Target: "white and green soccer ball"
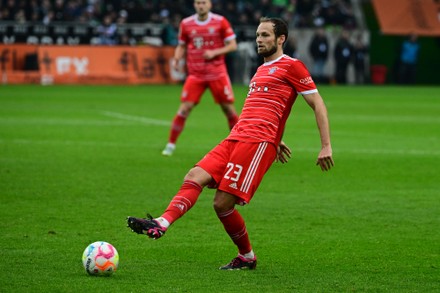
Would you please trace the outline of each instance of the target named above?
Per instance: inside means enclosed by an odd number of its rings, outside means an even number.
[[[91,275],[110,275],[117,270],[119,263],[119,255],[115,247],[109,243],[104,241],[97,241],[87,246],[83,253],[82,259],[83,265],[87,273]]]

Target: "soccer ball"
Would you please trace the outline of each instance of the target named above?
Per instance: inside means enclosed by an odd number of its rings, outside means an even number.
[[[102,241],[97,241],[87,246],[83,253],[82,259],[83,265],[87,273],[91,275],[110,275],[117,270],[119,262],[119,255],[117,251],[114,246],[109,243]]]

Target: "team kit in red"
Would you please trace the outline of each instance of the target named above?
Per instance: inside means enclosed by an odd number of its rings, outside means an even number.
[[[224,55],[220,55],[209,61],[203,57],[204,50],[215,49],[224,46],[224,42],[237,37],[226,18],[220,15],[210,12],[206,21],[199,21],[196,14],[182,20],[180,26],[178,39],[180,44],[186,44],[187,48],[186,61],[188,76],[183,88],[181,97],[181,101],[185,101],[199,103],[202,93],[209,87],[216,103],[225,102],[234,102],[234,97],[231,84],[224,59]]]
[[[250,82],[249,91],[238,122],[233,128],[227,138],[211,151],[197,164],[211,175],[215,182],[208,187],[214,187],[237,196],[242,204],[250,201],[264,175],[276,158],[277,148],[282,137],[287,119],[298,94],[308,94],[318,91],[305,65],[300,61],[283,54],[281,57],[271,62],[267,62],[260,66]],[[233,149],[232,154],[227,149]],[[225,165],[227,171],[224,175]],[[251,152],[254,156],[248,156]]]
[[[234,205],[250,203],[265,174],[276,159],[284,164],[290,158],[291,150],[282,140],[286,123],[297,97],[300,93],[314,111],[321,139],[321,147],[316,164],[320,166],[322,171],[327,171],[334,165],[332,154],[326,107],[306,66],[299,60],[282,53],[282,47],[288,36],[288,26],[281,18],[262,18],[256,32],[256,42],[259,55],[264,57],[265,62],[257,70],[250,82],[247,96],[238,121],[232,128],[228,136],[203,157],[185,176],[183,184],[170,202],[164,213],[157,219],[148,214],[146,219],[128,217],[128,225],[135,233],[144,234],[153,239],[161,238],[170,226],[192,208],[196,203],[204,187],[217,188],[212,205],[225,230],[238,249],[238,255],[227,265],[220,267],[221,270],[248,269],[255,269],[257,260],[250,241],[244,219]],[[193,69],[203,71],[202,59],[198,58]],[[195,6],[210,3],[205,0],[195,0]],[[185,36],[189,32],[181,28],[181,40],[185,41]],[[185,23],[193,22],[198,23],[195,19],[188,18]],[[192,46],[198,46],[194,38]]]

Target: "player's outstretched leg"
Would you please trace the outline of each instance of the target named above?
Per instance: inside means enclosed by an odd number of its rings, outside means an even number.
[[[257,262],[256,256],[252,259],[248,259],[243,256],[239,254],[236,258],[233,259],[230,263],[219,268],[221,270],[240,270],[247,269],[252,270],[256,268]]]
[[[153,218],[150,214],[147,214],[147,218],[143,218],[129,217],[127,219],[127,224],[130,229],[134,232],[138,234],[144,234],[151,238],[156,239],[162,237],[165,233],[167,229],[161,225],[160,225],[158,221]]]

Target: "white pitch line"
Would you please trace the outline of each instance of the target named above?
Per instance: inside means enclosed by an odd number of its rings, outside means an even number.
[[[29,125],[27,124],[36,125],[44,125],[67,126],[118,126],[133,125],[133,122],[112,120],[114,121],[107,121],[84,119],[75,119],[61,118],[57,119],[37,118],[26,119],[14,118],[8,118],[0,117],[0,125]]]
[[[101,111],[101,115],[102,114],[106,116],[119,119],[132,121],[139,122],[145,124],[151,125],[166,126],[170,126],[172,122],[168,121],[155,119],[137,116],[129,115],[124,114],[115,112],[107,111]]]

